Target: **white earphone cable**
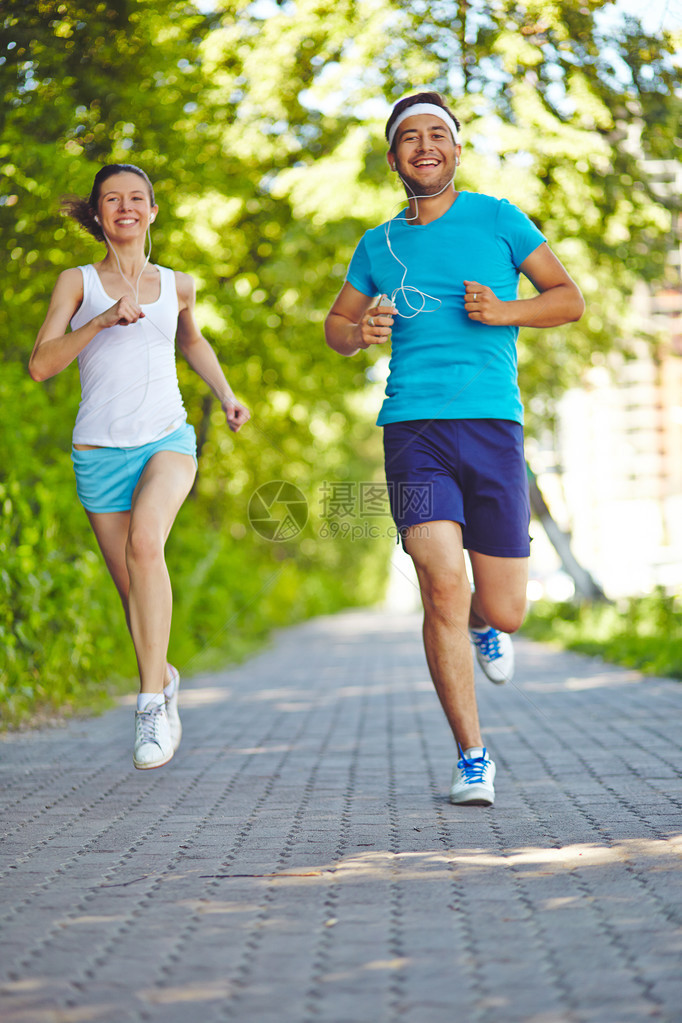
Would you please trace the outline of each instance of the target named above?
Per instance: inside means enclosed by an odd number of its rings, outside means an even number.
[[[119,257],[114,245],[102,227],[100,227],[107,243],[113,252],[116,260],[119,272],[127,286],[131,288],[137,303],[139,306],[139,286],[141,277],[151,257],[152,245],[150,227],[149,222],[147,225],[147,235],[149,242],[149,249],[137,278],[134,286],[128,280],[123,273]]]
[[[392,247],[389,234],[391,222],[408,222],[417,219],[419,215],[418,206],[418,199],[433,198],[441,194],[448,188],[454,185],[454,173],[451,180],[437,192],[430,195],[416,195],[408,184],[398,172],[399,177],[405,187],[411,194],[408,198],[415,201],[415,214],[411,216],[406,216],[399,221],[395,217],[385,223],[385,233],[387,246],[391,255],[404,270],[399,286],[391,293],[391,303],[396,309],[396,314],[402,318],[407,319],[413,318],[423,312],[435,312],[437,309],[425,309],[428,300],[436,302],[438,307],[442,304],[440,299],[406,283],[408,269],[404,262],[396,255]],[[406,306],[412,311],[408,313],[402,313],[397,309],[396,298],[400,294]],[[421,304],[418,308],[409,301],[408,292],[421,298]]]
[[[141,329],[147,343],[145,344],[147,358],[144,391],[141,399],[136,407],[113,420],[109,426],[109,436],[113,439],[113,430],[116,423],[136,415],[143,406],[148,396],[151,376],[151,358],[150,343],[146,330],[144,320],[148,320],[150,325],[155,328],[164,339],[174,345],[174,339],[168,338],[145,312],[144,318],[138,319],[136,326]],[[141,277],[149,262],[152,250],[150,224],[147,223],[147,236],[149,243],[149,248],[141,269],[138,275],[134,286],[124,275],[119,257],[115,247],[103,228],[101,228],[107,243],[115,257],[119,272],[124,281],[133,293],[139,307],[139,288]]]

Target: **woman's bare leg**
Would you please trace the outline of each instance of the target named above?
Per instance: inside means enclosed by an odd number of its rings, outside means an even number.
[[[196,470],[192,456],[168,451],[159,451],[147,463],[133,497],[125,555],[129,579],[128,602],[130,628],[137,657],[142,693],[162,692],[167,676],[167,651],[170,633],[172,606],[172,590],[164,556],[164,547],[177,513],[191,489]]]
[[[170,630],[171,600],[170,584],[163,554],[163,549],[178,510],[189,492],[196,472],[192,457],[174,452],[161,451],[154,455],[146,466],[135,492],[131,511],[104,513],[87,512],[95,536],[120,597],[137,655],[142,692],[157,692],[171,680],[165,660]],[[133,601],[135,605],[135,626],[131,614],[131,568],[137,584]],[[161,670],[156,662],[163,649]]]

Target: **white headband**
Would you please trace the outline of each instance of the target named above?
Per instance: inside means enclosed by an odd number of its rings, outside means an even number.
[[[458,144],[458,137],[456,124],[450,115],[447,110],[435,104],[429,103],[418,103],[404,109],[395,120],[390,129],[388,135],[389,148],[392,147],[395,135],[399,126],[406,118],[421,114],[429,114],[434,115],[447,124],[452,133],[455,144]]]

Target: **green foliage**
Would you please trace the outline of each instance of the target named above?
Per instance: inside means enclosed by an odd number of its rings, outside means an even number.
[[[99,706],[106,691],[103,683],[110,674],[133,674],[135,665],[118,599],[97,554],[83,542],[87,524],[82,508],[74,500],[64,408],[45,400],[45,393],[29,385],[21,367],[9,364],[0,378],[0,404],[4,412],[0,439],[5,461],[0,488],[0,641],[4,662],[0,680],[0,699],[5,723],[19,720],[36,705],[51,707],[84,700]],[[53,442],[66,434],[62,448]]]
[[[496,0],[443,0],[427,5],[420,0],[372,5],[379,15],[370,40],[364,36],[345,52],[345,70],[331,76],[350,110],[375,109],[378,86],[390,102],[422,82],[449,95],[463,124],[464,149],[458,179],[460,187],[506,197],[518,204],[539,226],[584,292],[588,309],[580,323],[556,329],[520,332],[519,373],[529,429],[541,429],[551,417],[555,398],[578,380],[582,371],[635,332],[628,322],[631,292],[638,280],[662,282],[666,276],[665,259],[670,244],[671,210],[680,204],[671,196],[664,205],[650,180],[644,159],[680,159],[680,38],[647,36],[636,19],[617,20],[608,3],[577,0]],[[326,224],[346,198],[346,208],[364,217],[371,188],[378,217],[388,218],[400,194],[387,192],[384,171],[383,111],[365,127],[353,126],[328,155],[304,154],[297,168],[278,178],[301,211]],[[325,74],[306,91],[308,102],[323,108],[329,103],[329,88]],[[350,69],[352,59],[369,70]]]
[[[682,678],[682,602],[660,589],[651,595],[641,598],[633,598],[614,605],[540,602],[533,607],[523,627],[523,633],[531,638],[550,642],[565,648],[596,656],[652,674]]]
[[[323,345],[322,323],[361,231],[391,215],[401,196],[386,173],[383,125],[390,101],[419,82],[448,92],[466,128],[461,186],[507,196],[532,215],[586,293],[589,315],[568,330],[524,333],[520,345],[521,380],[534,424],[550,415],[552,398],[622,336],[627,297],[636,279],[662,279],[670,215],[650,187],[634,142],[646,119],[657,127],[640,135],[643,154],[667,159],[679,144],[679,73],[671,37],[646,37],[634,19],[606,31],[596,15],[610,5],[592,0],[510,0],[424,3],[420,0],[298,0],[285,3],[220,0],[212,10],[189,0],[8,0],[0,16],[0,230],[4,299],[0,312],[3,363],[2,396],[2,637],[9,664],[0,681],[9,715],[15,719],[34,701],[68,702],[87,688],[99,692],[114,672],[130,677],[135,669],[117,600],[75,498],[68,453],[79,393],[75,366],[41,386],[26,378],[24,366],[58,272],[99,257],[102,249],[57,213],[62,193],[88,194],[95,171],[106,161],[131,161],[145,168],[154,182],[160,210],[154,233],[154,260],[193,273],[199,286],[199,317],[238,395],[253,409],[253,421],[235,438],[228,433],[200,380],[180,366],[181,389],[201,443],[200,477],[167,545],[176,601],[171,655],[181,664],[205,664],[240,654],[275,625],[354,603],[369,603],[381,593],[390,543],[324,537],[323,484],[381,479],[379,436],[371,423],[381,395],[365,376],[368,356],[342,359]],[[247,520],[248,500],[258,486],[275,478],[299,485],[310,506],[310,521],[298,539],[275,545],[257,537]]]

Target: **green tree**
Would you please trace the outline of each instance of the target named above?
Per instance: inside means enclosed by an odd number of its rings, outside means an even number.
[[[173,648],[177,661],[197,665],[213,647],[234,655],[274,625],[355,603],[370,603],[379,595],[385,573],[382,550],[362,536],[351,543],[324,533],[323,483],[330,478],[355,483],[378,476],[378,447],[368,419],[357,413],[353,397],[364,379],[361,366],[338,363],[323,345],[320,326],[327,295],[313,295],[323,279],[343,276],[331,239],[320,249],[307,225],[295,222],[289,205],[271,195],[267,147],[258,153],[256,127],[249,145],[245,101],[223,94],[210,55],[232,25],[247,37],[259,26],[238,5],[217,20],[184,3],[99,3],[96,12],[70,3],[15,4],[2,19],[0,78],[6,100],[0,166],[0,248],[6,255],[6,302],[0,312],[6,370],[0,385],[5,458],[0,485],[2,573],[0,580],[0,637],[6,657],[0,688],[10,719],[35,702],[72,700],[90,682],[94,692],[114,670],[132,674],[132,656],[122,660],[120,651],[130,649],[110,581],[92,547],[84,516],[75,501],[68,454],[70,432],[79,399],[75,366],[39,388],[28,379],[24,366],[58,271],[98,257],[99,248],[57,214],[58,197],[65,192],[88,193],[94,172],[104,161],[125,160],[143,165],[155,182],[161,211],[155,236],[156,258],[194,273],[201,290],[200,315],[238,393],[254,408],[254,421],[236,440],[228,434],[200,382],[181,366],[181,385],[202,446],[199,483],[179,518],[168,548],[176,591]],[[290,479],[302,488],[310,506],[310,523],[296,540],[270,544],[250,529],[247,502],[257,486],[272,479]],[[227,129],[239,115],[244,125],[234,145]]]
[[[542,228],[587,295],[588,312],[581,323],[558,331],[522,331],[520,355],[523,388],[535,421],[547,419],[554,396],[603,350],[623,342],[629,293],[636,279],[661,280],[671,216],[650,187],[642,157],[668,157],[678,144],[680,72],[673,39],[648,37],[633,19],[609,28],[599,22],[612,4],[593,0],[437,0],[293,0],[283,4],[226,0],[212,8],[181,0],[100,0],[96,5],[60,0],[8,0],[0,16],[0,84],[3,94],[0,152],[0,251],[3,255],[5,301],[0,309],[4,370],[0,383],[0,428],[5,458],[0,477],[0,640],[10,654],[4,693],[16,711],[63,684],[66,699],[90,677],[96,687],[120,663],[120,649],[129,649],[111,585],[97,556],[73,492],[68,450],[79,395],[75,366],[40,387],[28,380],[24,366],[58,271],[97,258],[100,249],[57,213],[61,193],[87,194],[97,166],[114,159],[139,163],[155,182],[160,209],[154,236],[154,259],[194,273],[200,288],[200,318],[238,393],[254,410],[254,420],[236,439],[227,433],[201,382],[181,366],[181,386],[201,443],[200,478],[171,538],[170,553],[177,590],[174,647],[187,662],[207,648],[231,649],[275,623],[377,597],[390,543],[326,538],[325,483],[356,485],[381,476],[378,432],[371,425],[381,389],[367,380],[367,358],[343,360],[323,346],[322,322],[362,230],[392,215],[401,197],[386,172],[383,124],[391,103],[406,90],[425,83],[449,94],[465,126],[461,186],[506,196],[520,205]],[[261,482],[286,479],[300,486],[310,503],[311,522],[295,541],[269,545],[250,528],[248,499]]]
[[[372,117],[378,95],[390,102],[419,85],[436,88],[450,96],[463,123],[464,153],[458,180],[461,186],[510,198],[535,220],[582,287],[588,312],[579,324],[557,330],[523,331],[519,343],[521,385],[529,406],[531,427],[548,420],[556,395],[575,382],[597,354],[626,344],[630,295],[636,281],[663,282],[670,241],[672,200],[664,204],[650,183],[646,158],[680,158],[680,37],[647,35],[634,17],[615,21],[611,2],[574,0],[446,0],[426,5],[420,0],[399,0],[393,3],[361,5],[373,10],[372,30],[354,38],[331,73],[325,64],[305,96],[312,109],[329,110],[331,94],[340,131],[339,142],[327,156],[309,150],[300,157],[300,166],[279,177],[279,189],[291,196],[298,214],[339,228],[350,216],[372,223],[393,213],[385,184],[383,125],[389,104]],[[267,22],[271,37],[277,30],[275,18]]]

